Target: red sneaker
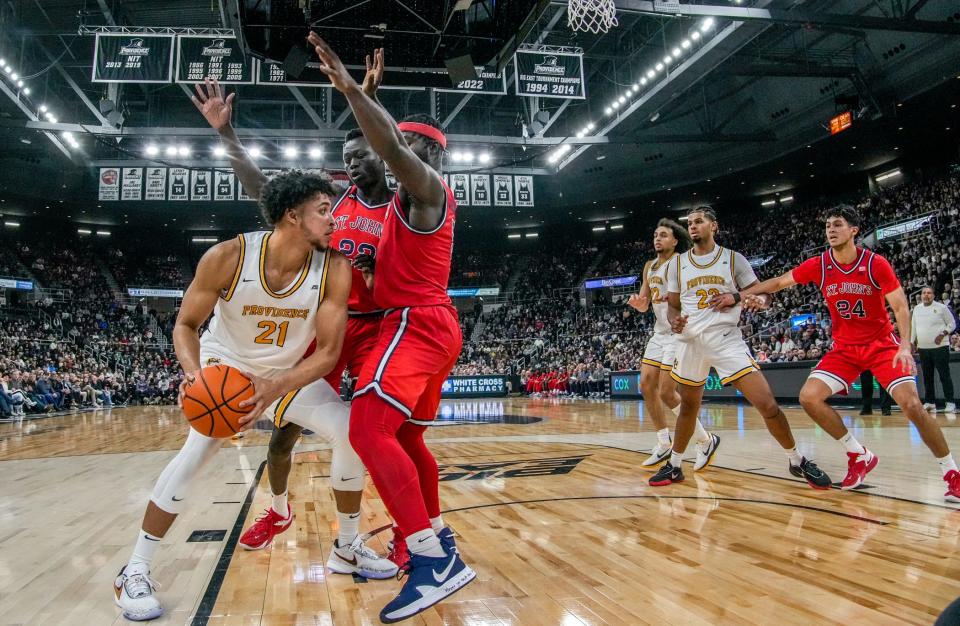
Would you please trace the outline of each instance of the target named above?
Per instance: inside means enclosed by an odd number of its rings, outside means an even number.
[[[402,570],[407,569],[410,557],[404,535],[400,531],[399,527],[393,525],[393,538],[388,544],[390,551],[386,558],[394,563]]]
[[[951,469],[944,477],[944,479],[947,484],[947,490],[944,496],[945,501],[953,503],[960,503],[960,472]]]
[[[848,460],[848,471],[842,482],[841,489],[846,490],[854,489],[862,483],[868,473],[874,469],[878,463],[878,457],[874,454],[869,462],[866,461],[866,453],[870,452],[865,449],[865,453],[861,454],[847,452]]]
[[[240,537],[239,544],[247,550],[258,550],[270,546],[275,536],[287,530],[292,524],[294,517],[292,509],[288,503],[288,516],[285,518],[271,508],[265,511],[247,531]]]

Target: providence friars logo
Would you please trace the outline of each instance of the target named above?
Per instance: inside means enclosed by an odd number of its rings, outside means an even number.
[[[133,38],[126,45],[122,45],[120,49],[120,55],[125,56],[149,56],[150,48],[144,45],[144,40],[141,38]]]
[[[537,74],[562,75],[565,73],[565,69],[563,65],[558,65],[557,57],[553,56],[545,56],[542,63],[535,64],[534,71]]]
[[[221,57],[231,56],[232,52],[232,49],[225,46],[225,40],[221,39],[215,39],[211,45],[203,48],[202,52],[202,56]]]

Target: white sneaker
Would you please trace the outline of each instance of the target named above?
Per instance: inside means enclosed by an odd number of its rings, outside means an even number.
[[[652,470],[657,468],[670,458],[672,450],[672,443],[662,444],[658,442],[656,446],[652,451],[649,457],[641,463],[641,468]]]
[[[153,593],[159,586],[150,579],[148,573],[135,572],[129,575],[125,574],[126,565],[120,572],[114,583],[115,599],[117,605],[122,609],[122,613],[125,618],[132,621],[145,621],[159,618],[163,613],[163,609]]]
[[[956,411],[956,407],[955,403],[951,402],[947,402],[945,406],[944,411],[946,413],[955,413]]]
[[[326,565],[332,572],[340,574],[356,574],[371,579],[384,579],[394,577],[398,571],[398,566],[386,558],[380,556],[365,545],[359,534],[350,545],[345,547],[340,547],[335,540],[331,553]]]
[[[936,408],[935,404],[931,403],[926,403],[923,405],[923,409],[929,412],[934,413],[936,412]]]
[[[716,434],[710,433],[710,440],[704,444],[696,443],[697,455],[694,467],[694,471],[700,471],[709,466],[720,444],[720,439]]]

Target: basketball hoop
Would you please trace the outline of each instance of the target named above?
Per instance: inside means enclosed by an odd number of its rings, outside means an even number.
[[[618,25],[614,0],[568,0],[568,25],[573,31],[590,32],[596,34],[605,33],[614,26]]]

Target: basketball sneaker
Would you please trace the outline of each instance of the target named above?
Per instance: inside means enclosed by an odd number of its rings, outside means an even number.
[[[288,503],[288,517],[283,517],[271,508],[267,509],[241,537],[239,543],[245,550],[257,550],[267,547],[272,543],[275,536],[287,530],[291,525],[294,519],[292,509]]]
[[[660,469],[649,481],[649,486],[665,486],[673,483],[682,482],[684,478],[682,471],[680,467],[674,467],[668,460]]]
[[[813,462],[804,457],[799,465],[796,466],[788,463],[790,473],[794,476],[804,479],[814,489],[826,490],[831,488],[832,483],[828,475],[823,471]]]
[[[868,473],[874,469],[878,463],[878,458],[874,453],[868,462],[866,456],[869,451],[865,449],[865,453],[860,454],[848,452],[848,472],[842,482],[841,489],[846,490],[854,489],[862,483]]]
[[[158,584],[149,578],[149,572],[136,572],[126,573],[127,566],[123,567],[114,583],[115,599],[116,604],[122,609],[122,613],[125,618],[132,621],[145,621],[159,618],[163,613],[163,609],[153,592],[158,588]]]
[[[335,539],[326,567],[334,573],[343,574],[356,574],[365,578],[374,579],[384,579],[396,576],[399,566],[386,558],[380,556],[364,544],[362,537],[358,535],[350,545],[341,547]]]
[[[409,554],[406,542],[405,537],[397,526],[392,526],[393,538],[388,544],[389,553],[386,558],[391,561],[401,569],[407,569],[409,562]]]
[[[707,443],[696,443],[697,456],[694,465],[694,472],[700,471],[708,467],[712,461],[720,443],[720,439],[716,434],[710,433],[710,438]]]
[[[456,545],[454,533],[449,527],[445,527],[436,534],[445,552],[450,553],[455,553],[459,555],[459,551]]]
[[[380,620],[384,623],[394,623],[404,620],[425,610],[459,590],[475,579],[476,573],[462,561],[458,553],[452,552],[437,558],[414,554],[410,555],[410,569],[403,587],[397,597],[386,605],[380,613]]]
[[[944,410],[945,413],[955,413],[956,411],[956,404],[952,402],[946,402]]]
[[[951,470],[943,477],[947,484],[947,490],[944,496],[945,501],[953,503],[960,503],[960,472],[955,470]]]
[[[922,408],[926,411],[927,411],[931,413],[935,413],[936,411],[936,407],[934,403],[924,403]]]
[[[649,457],[642,462],[640,467],[643,469],[652,471],[669,459],[672,449],[672,442],[665,445],[658,443],[651,453]]]

